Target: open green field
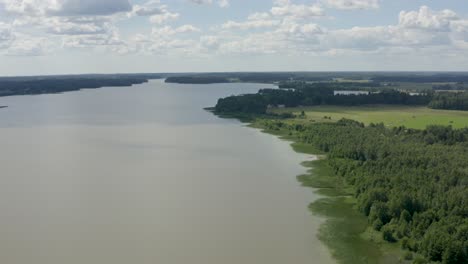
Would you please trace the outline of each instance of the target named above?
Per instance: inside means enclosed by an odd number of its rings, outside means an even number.
[[[423,129],[428,125],[451,125],[455,128],[461,128],[468,127],[468,111],[439,110],[431,109],[424,107],[394,106],[364,106],[354,107],[332,106],[301,107],[295,108],[272,109],[271,112],[280,113],[291,112],[297,115],[304,111],[306,115],[303,119],[306,122],[324,122],[337,121],[343,118],[352,119],[366,124],[383,122],[387,126],[404,126],[410,128]],[[331,117],[331,120],[326,117]]]

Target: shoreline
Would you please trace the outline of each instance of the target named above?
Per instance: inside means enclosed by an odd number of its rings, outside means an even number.
[[[304,160],[300,165],[307,168],[307,173],[297,176],[297,181],[301,186],[310,188],[315,193],[322,197],[311,202],[308,208],[312,215],[325,219],[318,231],[318,238],[328,250],[335,263],[357,264],[368,263],[380,263],[384,264],[401,263],[412,263],[401,259],[401,251],[398,245],[384,242],[380,233],[373,231],[365,216],[356,209],[356,200],[353,195],[353,187],[347,184],[340,178],[336,176],[326,162],[327,156],[323,152],[316,149],[311,145],[301,143],[295,136],[282,131],[272,131],[262,125],[262,118],[240,121],[247,124],[247,127],[258,129],[263,133],[271,134],[290,143],[294,152],[311,155],[311,159]],[[227,116],[219,116],[225,118]]]

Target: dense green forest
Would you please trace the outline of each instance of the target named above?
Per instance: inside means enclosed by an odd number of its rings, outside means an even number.
[[[372,105],[378,104],[387,105],[410,105],[427,106],[434,109],[461,110],[468,110],[468,93],[464,92],[437,92],[431,89],[417,93],[412,93],[391,88],[385,87],[381,87],[379,83],[370,82],[362,83],[331,82],[325,83],[320,82],[316,83],[309,83],[298,81],[291,82],[289,81],[279,83],[280,89],[262,89],[255,95],[243,95],[230,97],[219,100],[215,111],[224,112],[265,113],[269,106],[276,106],[283,105],[287,107],[308,106],[326,105],[349,106]],[[369,94],[359,94],[341,95],[334,92],[345,90],[367,91]]]
[[[462,110],[468,110],[468,93],[453,93],[448,92],[444,93],[438,93],[434,95],[429,105],[429,107],[436,109]]]
[[[459,264],[468,263],[468,128],[455,130],[450,127],[430,126],[425,130],[415,130],[402,127],[388,129],[382,124],[373,124],[369,126],[350,120],[341,120],[337,123],[293,124],[274,119],[264,121],[263,126],[269,130],[285,130],[302,142],[309,144],[327,153],[329,163],[337,177],[343,177],[347,183],[353,187],[359,210],[368,218],[369,224],[376,230],[380,231],[384,239],[392,243],[399,242],[403,249],[419,253],[428,260],[450,264]]]
[[[387,90],[377,93],[372,93],[368,95],[334,95],[334,90],[327,87],[316,87],[290,90],[270,89],[262,89],[256,94],[250,94],[235,96],[219,99],[215,109],[218,112],[237,112],[262,114],[266,113],[268,106],[274,106],[283,105],[287,107],[323,105],[341,105],[350,106],[374,104],[411,105],[427,105],[431,100],[431,95],[421,95],[411,96],[410,94],[393,90]]]

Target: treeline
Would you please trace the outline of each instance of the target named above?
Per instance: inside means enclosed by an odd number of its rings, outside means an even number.
[[[218,83],[241,82],[266,83],[271,83],[282,82],[291,80],[306,81],[331,81],[334,75],[325,73],[292,72],[232,72],[230,73],[204,73],[175,75],[167,78],[166,82],[170,83],[193,84],[209,84]]]
[[[335,105],[352,106],[374,104],[411,105],[427,105],[431,99],[431,95],[422,95],[412,96],[406,93],[393,90],[387,90],[377,93],[372,93],[368,95],[334,95],[334,90],[327,87],[315,87],[313,88],[288,90],[268,89],[263,89],[254,95],[248,95],[232,96],[227,98],[219,99],[215,109],[217,112],[226,113],[233,112],[256,113],[265,114],[269,106],[276,106],[283,105],[287,107],[327,105]]]
[[[382,232],[383,239],[393,243],[399,241],[403,249],[419,253],[428,260],[450,264],[468,264],[468,164],[467,160],[468,150],[468,129],[455,130],[450,127],[431,126],[424,130],[413,130],[402,127],[389,129],[382,124],[366,126],[353,120],[342,120],[336,123],[319,123],[306,125],[298,124],[290,125],[278,120],[270,120],[264,125],[271,130],[288,130],[300,140],[328,153],[328,162],[338,177],[343,177],[347,183],[354,187],[359,210],[366,215],[370,224],[374,229]]]
[[[229,83],[230,81],[228,78],[219,76],[172,76],[174,77],[170,77],[166,78],[165,82],[168,83],[191,84],[204,84],[225,83]]]
[[[256,96],[244,95],[228,98],[228,100],[219,100],[215,111],[222,112],[228,112],[234,109],[243,109],[242,112],[261,113],[266,113],[268,106],[274,106],[283,105],[287,107],[328,105],[351,106],[367,105],[371,104],[427,106],[434,109],[461,110],[468,110],[468,92],[436,92],[429,90],[414,94],[385,87],[381,87],[379,83],[372,82],[358,83],[323,82],[313,83],[309,83],[301,81],[288,81],[279,83],[280,89],[266,89],[260,90]],[[334,91],[346,90],[369,91],[369,94],[334,95]],[[254,97],[256,101],[251,100]]]
[[[441,84],[433,85],[433,90],[438,91],[464,91],[468,90],[468,88],[467,84],[463,83],[458,83],[454,84]]]
[[[338,79],[351,80],[370,80],[376,83],[396,83],[400,82],[419,83],[445,83],[468,82],[468,73],[447,72],[445,73],[421,72],[408,73],[402,72],[219,72],[215,73],[193,73],[175,74],[166,80],[169,82],[182,83],[213,83],[234,82],[238,81],[243,82],[261,82],[268,83],[293,81],[322,82],[330,82]]]
[[[96,88],[114,86],[129,86],[146,82],[150,79],[159,77],[159,75],[145,74],[140,75],[106,75],[102,76],[98,75],[68,76],[29,77],[12,77],[0,78],[0,96],[25,95],[31,95],[51,93],[57,93],[73,91],[88,88]]]
[[[392,75],[388,74],[378,74],[370,79],[374,81],[379,82],[399,82],[422,83],[447,83],[468,82],[468,73],[436,73],[432,74],[428,73],[416,73],[414,74],[396,74]]]
[[[438,109],[457,110],[462,110],[467,111],[468,109],[468,93],[464,92],[460,93],[453,93],[448,92],[444,93],[436,93],[433,97],[429,105],[430,108]]]
[[[278,86],[281,89],[296,89],[300,90],[313,89],[317,89],[324,88],[338,90],[361,90],[378,91],[377,88],[382,88],[381,83],[373,81],[359,82],[339,82],[335,81],[331,82],[322,82],[310,83],[303,81],[281,81]],[[375,87],[376,89],[371,89]]]

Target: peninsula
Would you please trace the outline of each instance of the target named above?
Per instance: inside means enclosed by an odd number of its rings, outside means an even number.
[[[311,82],[287,81],[280,83],[280,89],[264,89],[257,93],[221,98],[213,109],[214,113],[224,117],[234,117],[249,122],[251,126],[292,141],[295,151],[311,154],[320,154],[323,158],[317,161],[305,161],[303,165],[310,168],[309,173],[298,177],[299,183],[313,188],[324,197],[310,205],[312,212],[328,218],[320,232],[320,238],[331,250],[335,258],[341,263],[435,263],[461,264],[467,261],[468,207],[468,166],[467,162],[468,144],[468,111],[440,110],[445,109],[468,110],[465,88],[454,90],[451,86],[464,87],[463,83],[442,84],[430,83],[390,84],[348,81]],[[346,87],[350,90],[367,91],[369,93],[333,93]],[[446,86],[443,92],[439,86]],[[432,81],[433,76],[425,76]]]

